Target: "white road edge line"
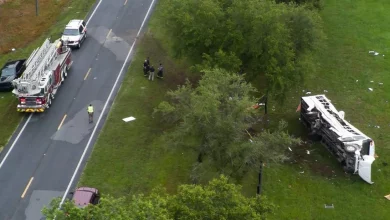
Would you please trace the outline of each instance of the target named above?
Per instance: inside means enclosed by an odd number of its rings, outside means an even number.
[[[19,133],[15,139],[7,153],[0,164],[0,170],[1,168],[5,162],[10,153],[16,144],[21,135],[29,122],[33,114],[32,112],[24,124],[22,128],[19,132]]]
[[[102,1],[102,0],[99,1],[99,2],[90,16],[86,23],[86,26],[88,26],[88,24],[95,13],[100,5]]]
[[[10,153],[16,144],[19,139],[21,135],[25,129],[31,118],[34,113],[31,113],[27,120],[26,121],[22,128],[19,132],[19,133],[15,139],[7,153],[0,164],[0,170],[1,168],[5,162]],[[89,22],[95,13],[102,1],[103,0],[100,0],[98,4],[97,5],[89,18],[86,23],[86,27],[87,26]]]
[[[76,176],[82,162],[86,154],[86,153],[90,146],[95,133],[99,125],[102,118],[113,93],[117,85],[125,67],[131,54],[138,37],[148,17],[155,0],[152,0],[152,1],[146,14],[142,23],[135,39],[129,51],[121,69],[118,75],[110,93],[106,101],[101,113],[89,139],[82,155],[70,181],[65,192],[59,205],[59,209],[60,208],[64,202],[72,184]]]

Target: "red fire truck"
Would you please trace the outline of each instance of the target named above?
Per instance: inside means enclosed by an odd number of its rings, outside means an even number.
[[[63,41],[59,39],[53,42],[52,43],[49,38],[45,40],[42,46],[34,50],[26,62],[26,69],[20,78],[13,80],[12,84],[14,88],[12,92],[18,98],[19,102],[17,106],[17,111],[22,112],[43,112],[50,107],[53,99],[54,99],[57,92],[62,83],[66,78],[69,70],[72,64],[71,49],[65,45]]]

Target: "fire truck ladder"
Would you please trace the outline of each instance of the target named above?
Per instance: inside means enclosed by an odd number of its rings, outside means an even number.
[[[39,48],[35,49],[26,62],[27,63],[27,67],[21,78],[24,81],[31,81],[29,82],[35,81],[37,82],[43,75],[48,66],[52,61],[56,54],[56,50],[54,45],[50,43],[50,39],[46,39],[42,46]]]
[[[323,97],[325,96],[316,96],[316,97],[318,100],[331,115],[336,118],[338,122],[342,125],[344,129],[351,133],[357,135],[361,135],[355,131],[347,124],[346,124],[344,120],[339,117],[338,114],[334,113],[330,108],[330,103]]]

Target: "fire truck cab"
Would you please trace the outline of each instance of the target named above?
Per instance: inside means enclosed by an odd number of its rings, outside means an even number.
[[[17,106],[17,111],[22,112],[43,112],[50,107],[52,101],[55,97],[55,95],[62,83],[65,79],[72,64],[71,55],[71,51],[61,39],[50,43],[50,39],[46,39],[42,46],[34,50],[26,62],[26,69],[20,78],[13,80],[12,84],[14,88],[12,92],[19,99],[19,103]]]

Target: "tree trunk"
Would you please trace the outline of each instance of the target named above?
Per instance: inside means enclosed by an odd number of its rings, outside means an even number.
[[[203,159],[203,153],[201,152],[199,152],[197,160],[198,163],[202,163]]]

